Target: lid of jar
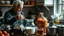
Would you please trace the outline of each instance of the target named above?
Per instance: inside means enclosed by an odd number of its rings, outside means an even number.
[[[57,26],[60,27],[64,27],[64,25],[60,25],[62,26]]]
[[[57,26],[53,25],[48,28],[57,28]]]
[[[25,29],[36,29],[36,27],[25,27]]]

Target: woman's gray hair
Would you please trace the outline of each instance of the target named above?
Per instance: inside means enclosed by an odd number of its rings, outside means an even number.
[[[19,5],[23,5],[25,3],[23,1],[19,0],[15,0],[13,3],[13,8],[19,7],[17,6]]]

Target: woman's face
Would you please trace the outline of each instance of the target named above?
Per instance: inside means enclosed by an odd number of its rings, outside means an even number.
[[[23,7],[23,5],[19,5],[17,6],[19,7],[15,8],[15,12],[18,13],[22,11]]]

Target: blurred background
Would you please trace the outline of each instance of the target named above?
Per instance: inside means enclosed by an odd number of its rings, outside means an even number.
[[[47,18],[50,25],[50,26],[54,24],[57,26],[61,26],[64,25],[64,0],[22,0],[20,1],[24,1],[24,7],[22,11],[24,12],[26,18],[29,19],[35,19],[37,14],[40,12],[43,12],[45,17]],[[2,22],[4,21],[3,18],[5,17],[3,17],[6,11],[7,11],[12,8],[13,1],[16,1],[14,0],[0,0],[0,25],[5,23]],[[63,30],[64,30],[64,29],[63,28]]]

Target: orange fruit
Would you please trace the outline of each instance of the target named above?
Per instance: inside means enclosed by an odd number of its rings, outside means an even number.
[[[0,29],[0,34],[2,34],[2,31]]]
[[[7,31],[3,31],[3,34],[6,35],[7,35]]]
[[[0,34],[0,36],[6,36],[4,34]]]
[[[8,36],[10,36],[9,32],[7,35]]]

